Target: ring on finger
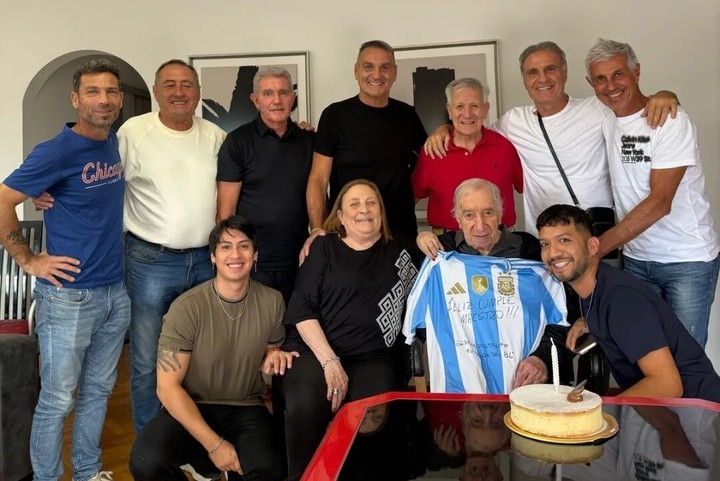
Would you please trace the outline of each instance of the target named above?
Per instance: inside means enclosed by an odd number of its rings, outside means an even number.
[[[333,396],[337,396],[339,394],[339,390],[337,388],[333,388],[332,392]]]

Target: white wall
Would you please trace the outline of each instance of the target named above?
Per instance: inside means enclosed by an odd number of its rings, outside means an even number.
[[[120,3],[77,0],[70,4],[58,2],[5,1],[0,12],[0,93],[0,179],[10,173],[22,160],[22,104],[24,92],[35,73],[58,56],[77,50],[97,49],[124,59],[136,68],[150,86],[155,68],[169,58],[201,54],[223,54],[302,50],[310,51],[311,108],[315,124],[327,103],[355,94],[357,88],[352,77],[352,66],[358,45],[366,39],[381,38],[396,46],[494,39],[500,39],[500,73],[503,109],[529,102],[519,77],[517,56],[525,46],[544,40],[554,40],[567,51],[571,74],[566,90],[576,97],[592,94],[584,80],[583,61],[586,51],[600,35],[633,44],[642,65],[642,88],[648,94],[664,87],[675,91],[697,125],[707,176],[706,190],[720,224],[720,3],[715,0],[649,0],[589,2],[564,0],[449,0],[367,0],[355,2],[320,0],[260,2],[224,0],[177,0],[173,2],[130,0]],[[708,350],[716,365],[720,368],[720,307],[713,312]]]

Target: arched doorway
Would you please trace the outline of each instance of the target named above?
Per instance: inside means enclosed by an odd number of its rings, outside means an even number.
[[[151,111],[151,97],[149,89],[142,77],[132,66],[122,59],[104,52],[88,50],[82,50],[65,54],[51,61],[38,72],[27,87],[23,100],[23,157],[27,156],[36,145],[53,137],[59,133],[65,123],[77,121],[77,114],[70,102],[70,93],[72,89],[72,75],[75,69],[87,60],[94,58],[105,58],[117,64],[121,71],[121,82],[124,95],[123,108],[117,121],[113,126],[116,130],[126,119]],[[24,206],[23,218],[27,220],[42,219],[42,214],[37,212],[29,201]]]

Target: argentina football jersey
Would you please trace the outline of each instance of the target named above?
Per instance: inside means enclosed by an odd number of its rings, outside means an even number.
[[[567,325],[565,295],[562,284],[549,274],[543,264],[537,261],[440,252],[435,260],[425,259],[409,297],[403,329],[408,343],[412,342],[416,329],[425,327],[431,392],[506,393],[510,391],[517,365],[538,347],[546,324]]]

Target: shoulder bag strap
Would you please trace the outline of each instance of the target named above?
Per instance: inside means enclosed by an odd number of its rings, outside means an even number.
[[[538,118],[539,124],[543,134],[545,140],[554,159],[558,169],[567,188],[575,205],[579,207],[579,202],[570,184],[553,147],[546,130],[543,122],[542,117],[539,112],[536,112]]]

